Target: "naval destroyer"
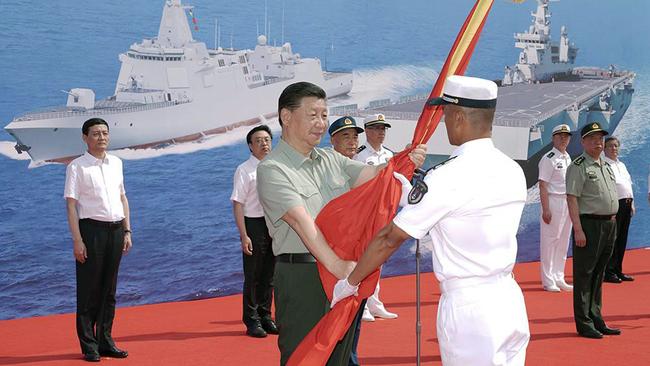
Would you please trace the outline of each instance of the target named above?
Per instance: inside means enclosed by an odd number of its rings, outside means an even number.
[[[615,130],[632,101],[634,72],[618,70],[613,66],[603,69],[592,67],[574,67],[578,49],[569,40],[566,28],[562,26],[559,42],[551,42],[549,0],[537,0],[537,9],[532,14],[532,23],[528,30],[514,35],[516,48],[521,49],[516,65],[506,67],[503,79],[499,81],[498,100],[493,128],[493,138],[495,146],[519,163],[525,172],[528,188],[537,183],[539,159],[552,148],[551,136],[553,127],[563,123],[569,124],[574,132],[588,123],[598,122],[611,133]],[[332,108],[331,115],[352,115],[362,117],[369,114],[383,113],[393,126],[386,135],[385,145],[398,152],[411,140],[416,123],[427,96],[406,96],[395,102],[387,99],[371,101],[367,109],[359,109],[357,105],[348,105]],[[446,159],[456,148],[448,143],[443,119],[428,143],[429,165]],[[582,152],[579,136],[574,135],[568,148],[569,153],[574,157]]]
[[[85,120],[94,117],[104,118],[111,127],[111,149],[151,147],[170,143],[197,140],[207,135],[225,132],[236,127],[255,124],[277,115],[277,98],[287,85],[300,81],[308,81],[323,87],[329,97],[347,94],[352,88],[352,73],[324,72],[319,59],[303,57],[293,52],[290,42],[278,47],[268,45],[266,35],[259,35],[254,50],[208,49],[206,44],[193,39],[187,16],[192,7],[183,5],[180,0],[166,0],[157,37],[133,44],[126,52],[119,55],[121,65],[113,96],[95,101],[95,94],[91,89],[75,88],[67,92],[67,105],[29,113],[17,117],[4,128],[17,142],[15,148],[20,153],[26,152],[34,162],[48,161],[67,162],[84,152],[85,148],[80,138],[80,127]]]

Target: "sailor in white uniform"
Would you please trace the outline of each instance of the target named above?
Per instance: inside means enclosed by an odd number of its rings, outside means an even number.
[[[572,225],[569,216],[566,198],[566,171],[571,162],[571,158],[566,150],[570,140],[571,134],[570,127],[565,124],[560,124],[553,129],[552,134],[553,149],[543,156],[538,164],[539,172],[538,176],[541,207],[540,230],[540,264],[541,280],[544,290],[552,292],[567,291],[573,291],[573,286],[566,283],[564,271]]]
[[[491,137],[492,123],[496,105],[497,87],[494,82],[482,79],[451,75],[446,81],[442,97],[433,99],[427,103],[444,105],[445,122],[450,144],[458,146],[446,163],[429,172],[424,180],[429,190],[423,196],[417,185],[413,190],[403,176],[395,175],[410,192],[403,191],[402,201],[408,196],[408,203],[389,224],[377,234],[349,277],[338,282],[334,289],[333,304],[348,296],[354,295],[360,282],[397,250],[405,238],[423,238],[429,232],[433,242],[433,268],[442,292],[437,319],[437,335],[443,365],[524,365],[526,350],[530,335],[523,294],[512,275],[517,249],[516,235],[527,194],[524,174],[518,164],[494,147]]]
[[[393,151],[383,146],[386,134],[386,130],[392,126],[387,123],[383,114],[374,114],[364,118],[364,125],[367,141],[365,145],[360,146],[357,153],[352,159],[363,162],[369,165],[378,165],[387,163],[393,156]],[[374,293],[368,299],[362,315],[362,320],[372,322],[377,317],[388,319],[393,319],[399,316],[395,313],[391,312],[386,309],[383,303],[379,298],[380,284],[378,282]]]
[[[374,114],[364,118],[364,127],[366,134],[366,144],[360,146],[357,153],[354,157],[354,160],[360,161],[370,165],[378,165],[383,164],[393,157],[394,152],[382,145],[385,139],[387,129],[391,127],[391,125],[385,121],[385,116],[382,114]]]

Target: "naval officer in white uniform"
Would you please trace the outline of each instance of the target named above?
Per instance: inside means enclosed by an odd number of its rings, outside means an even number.
[[[357,153],[353,159],[369,165],[379,165],[387,163],[394,155],[392,151],[383,145],[386,134],[386,130],[392,126],[387,123],[383,114],[374,114],[367,116],[364,120],[364,126],[366,134],[366,144],[360,146]],[[383,303],[379,298],[380,286],[378,281],[375,291],[367,300],[362,316],[362,321],[374,321],[376,317],[387,319],[393,319],[399,316],[395,313],[391,312],[386,309]]]
[[[571,162],[571,158],[566,150],[571,138],[570,126],[561,123],[552,130],[552,140],[553,146],[552,150],[541,158],[538,167],[539,173],[538,178],[541,207],[540,230],[540,266],[541,280],[544,290],[552,292],[567,291],[573,291],[573,286],[566,283],[564,271],[572,225],[569,216],[566,198],[566,171]]]
[[[415,189],[409,194],[403,193],[402,202],[407,195],[410,201],[388,226],[382,229],[373,240],[349,277],[339,281],[335,287],[332,304],[355,293],[359,282],[386,260],[408,237],[421,238],[430,233],[433,243],[433,268],[442,292],[437,319],[437,334],[443,365],[524,365],[526,349],[530,336],[526,311],[522,292],[512,275],[517,249],[516,235],[527,194],[525,177],[518,164],[494,147],[491,137],[492,123],[496,105],[497,87],[494,82],[482,79],[451,75],[446,81],[442,97],[434,99],[428,103],[444,105],[445,123],[450,144],[458,146],[446,163],[429,172],[424,180],[428,187],[428,192],[422,196]],[[410,185],[403,176],[397,175],[405,188],[410,190]]]
[[[387,129],[392,126],[388,123],[387,123],[383,114],[374,114],[364,118],[364,127],[366,134],[366,138],[367,142],[363,145],[359,147],[357,154],[354,156],[354,160],[360,161],[370,165],[377,165],[384,164],[393,157],[394,152],[382,145],[385,139]]]

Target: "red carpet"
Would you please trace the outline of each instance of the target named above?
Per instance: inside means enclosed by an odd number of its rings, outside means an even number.
[[[622,336],[609,336],[601,340],[591,340],[576,336],[572,315],[572,297],[570,293],[549,293],[542,290],[539,283],[539,263],[518,264],[515,269],[516,278],[524,291],[532,334],[527,357],[527,365],[650,365],[650,354],[646,348],[650,342],[650,250],[640,249],[627,252],[625,259],[625,270],[636,277],[636,281],[620,284],[604,284],[604,317],[610,326],[619,327],[623,330]],[[101,364],[125,365],[277,365],[279,358],[275,338],[253,339],[245,336],[241,322],[241,295],[189,302],[158,304],[119,309],[113,333],[119,346],[129,350],[129,358],[122,360],[103,358]],[[86,364],[81,358],[75,332],[74,314],[66,314],[43,317],[0,321],[0,365],[79,365]],[[414,275],[382,279],[382,297],[388,309],[400,314],[397,320],[379,320],[373,323],[363,323],[359,353],[363,365],[415,365],[415,280]],[[422,304],[423,341],[422,360],[424,365],[440,365],[440,360],[435,334],[435,316],[439,291],[432,274],[428,273],[422,276]]]

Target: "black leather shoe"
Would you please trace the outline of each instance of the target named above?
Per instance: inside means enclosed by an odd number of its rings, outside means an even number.
[[[273,320],[269,319],[263,319],[261,322],[262,327],[268,334],[272,334],[276,335],[280,333],[276,325]]]
[[[625,281],[634,281],[634,277],[632,276],[621,273],[616,276],[619,277],[620,280]]]
[[[259,323],[248,327],[247,328],[246,334],[251,337],[258,338],[262,338],[267,337],[267,333],[262,327]]]
[[[607,327],[606,325],[602,327],[597,327],[596,329],[600,332],[605,335],[619,335],[621,334],[621,330],[617,328],[613,328]]]
[[[620,283],[623,281],[617,275],[613,274],[608,274],[606,275],[605,275],[603,280],[604,282],[613,283]]]
[[[88,362],[100,362],[100,358],[101,359],[99,354],[95,352],[90,352],[92,353],[85,353],[83,357],[84,360]]]
[[[124,358],[128,357],[128,352],[124,350],[121,350],[115,347],[111,348],[113,349],[105,350],[100,350],[99,353],[102,356],[114,358]]]
[[[582,337],[594,339],[601,339],[603,338],[603,334],[596,330],[591,329],[577,333]]]

